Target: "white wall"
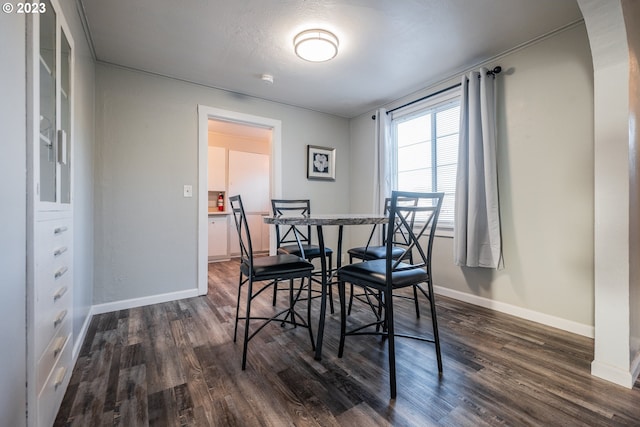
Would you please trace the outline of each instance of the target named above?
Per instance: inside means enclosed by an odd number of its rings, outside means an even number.
[[[0,114],[3,132],[0,160],[0,195],[3,201],[0,205],[1,230],[0,251],[0,269],[3,273],[2,290],[0,301],[0,312],[5,320],[0,323],[0,342],[6,344],[0,352],[0,424],[10,426],[21,426],[26,425],[26,304],[26,187],[26,147],[29,142],[26,138],[26,34],[25,15],[1,13],[0,18],[0,63],[2,67]],[[73,0],[62,0],[62,6],[76,44],[76,110],[78,117],[74,124],[75,140],[74,155],[77,168],[74,180],[76,195],[74,211],[75,247],[74,321],[73,326],[75,340],[86,319],[92,302],[93,276],[92,201],[91,197],[93,184],[92,158],[93,126],[93,62],[88,52]]]
[[[315,213],[348,211],[349,124],[346,119],[232,93],[98,63],[96,67],[96,179],[95,280],[94,303],[98,304],[197,289],[197,198],[183,198],[183,184],[193,185],[193,194],[197,195],[198,104],[282,121],[282,197],[310,197]],[[306,144],[337,147],[337,182],[318,182],[306,181]]]
[[[0,311],[4,320],[0,324],[0,341],[3,345],[0,351],[0,418],[2,425],[21,426],[26,425],[26,395],[25,391],[26,371],[25,299],[26,295],[26,198],[26,141],[25,103],[26,99],[25,86],[25,22],[24,15],[1,13],[0,18],[0,63],[2,67],[0,86],[0,122],[2,126],[0,165],[0,220],[0,268],[2,272]]]
[[[453,265],[452,238],[438,238],[434,245],[434,283],[450,294],[485,298],[493,304],[520,309],[529,314],[534,313],[574,331],[586,334],[592,333],[594,304],[593,277],[593,180],[593,73],[589,45],[584,25],[579,25],[497,59],[490,66],[501,65],[504,71],[498,77],[498,168],[505,268],[501,270],[462,268]],[[361,190],[372,180],[371,146],[373,142],[374,122],[369,113],[352,121],[352,155],[357,173],[351,175],[352,211],[370,210],[372,195]],[[460,80],[456,78],[423,92],[429,93]],[[420,94],[406,100],[418,98]]]
[[[94,223],[94,194],[94,103],[95,65],[84,34],[74,0],[62,0],[61,6],[75,44],[74,49],[74,124],[73,148],[74,174],[73,180],[74,196],[73,202],[74,238],[74,266],[73,331],[75,350],[78,351],[81,343],[77,342],[90,311],[93,301],[94,247],[93,231]]]

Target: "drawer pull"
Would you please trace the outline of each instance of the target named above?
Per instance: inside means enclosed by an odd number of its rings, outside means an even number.
[[[66,375],[67,369],[66,367],[61,367],[57,370],[54,385],[54,389],[57,390],[60,385],[62,385],[63,382]]]
[[[54,328],[57,328],[62,322],[66,316],[68,311],[69,310],[62,310],[64,311],[60,312],[54,321]]]
[[[68,227],[64,226],[62,226],[54,229],[54,234],[60,234],[68,230]]]
[[[57,290],[53,297],[54,301],[54,302],[61,298],[67,291],[68,290],[67,286],[64,286]]]
[[[68,338],[66,337],[58,337],[56,341],[56,343],[55,347],[53,351],[54,358],[56,358],[60,353],[64,347]]]
[[[54,255],[55,257],[59,256],[67,251],[69,249],[65,246],[59,248],[54,251]]]
[[[62,267],[54,274],[54,278],[56,279],[58,279],[62,276],[68,271],[68,267],[64,266],[66,267]]]

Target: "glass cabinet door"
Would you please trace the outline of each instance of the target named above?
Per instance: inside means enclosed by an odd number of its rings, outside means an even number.
[[[71,48],[64,31],[61,31],[60,84],[60,127],[61,131],[58,132],[58,160],[60,164],[60,202],[64,204],[71,204],[71,155],[70,157],[71,128]]]
[[[42,203],[41,208],[54,210],[71,203],[72,161],[71,151],[72,113],[72,46],[59,17],[52,6],[51,0],[43,0],[46,12],[39,15],[38,59],[39,63],[39,106],[38,165],[37,200]]]
[[[57,120],[56,109],[56,15],[48,0],[43,0],[46,4],[46,12],[40,15],[39,59],[40,100],[39,171],[39,189],[40,201],[47,202],[56,202],[57,176],[56,141]]]

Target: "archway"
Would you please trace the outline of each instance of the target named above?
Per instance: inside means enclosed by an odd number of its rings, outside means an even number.
[[[640,2],[632,0],[578,0],[587,28],[594,66],[594,163],[595,173],[594,216],[595,338],[592,374],[612,382],[631,388],[640,372],[640,148],[640,129],[636,124],[640,119],[640,71],[637,63],[640,52]]]

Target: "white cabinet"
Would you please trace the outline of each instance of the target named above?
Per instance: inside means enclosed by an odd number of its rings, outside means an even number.
[[[229,153],[229,196],[241,195],[244,208],[247,214],[267,214],[271,211],[270,202],[270,177],[269,173],[270,169],[269,164],[270,159],[268,155],[230,150]]]
[[[74,58],[73,41],[57,1],[42,0],[47,13],[28,15],[27,65],[28,79],[27,121],[28,155],[28,228],[27,315],[27,396],[29,412],[28,426],[52,425],[71,376],[73,339],[72,329],[74,272],[73,257],[73,132]]]
[[[270,160],[269,155],[229,150],[229,195],[232,196],[237,194],[241,195],[252,240],[252,248],[255,253],[269,251],[269,226],[263,222],[263,215],[270,215]],[[231,239],[230,244],[231,255],[238,255],[240,251],[238,241],[237,232],[233,226],[230,230]]]
[[[29,357],[33,367],[35,377],[30,393],[34,394],[33,399],[38,425],[52,425],[72,372],[72,326],[71,322],[73,305],[72,219],[63,212],[46,212],[39,215],[34,227],[34,242],[33,301],[33,311],[30,315],[31,336],[34,344]]]
[[[222,147],[214,147],[210,146],[208,149],[208,191],[220,192],[224,192],[226,188],[226,149]]]
[[[228,234],[229,230],[228,223],[228,215],[210,215],[208,218],[208,254],[209,260],[229,259],[228,242]]]
[[[264,223],[263,216],[262,214],[246,214],[248,226],[251,236],[252,248],[254,253],[267,252],[269,251],[269,225]],[[229,240],[230,255],[235,256],[240,255],[240,249],[238,235],[233,218],[230,221],[229,231],[230,241]]]

